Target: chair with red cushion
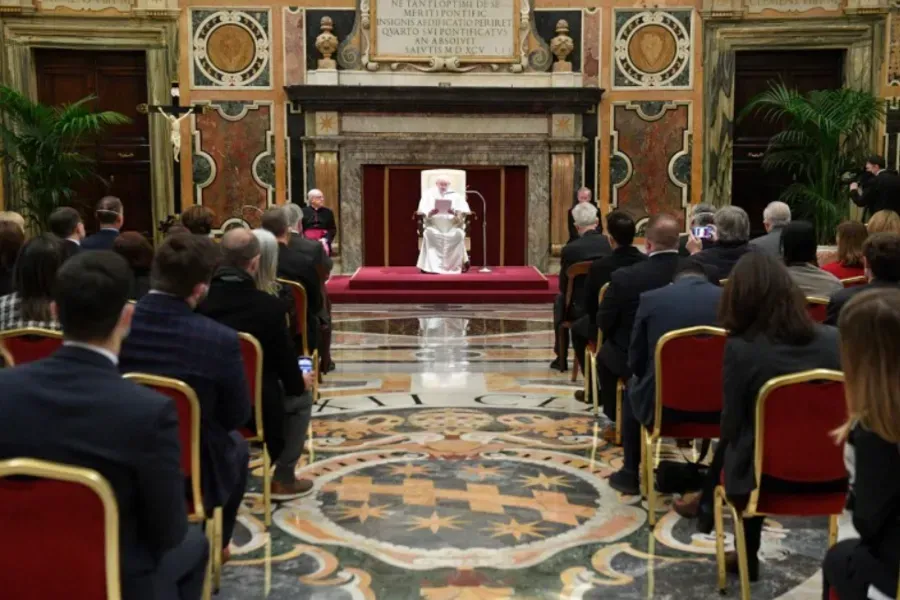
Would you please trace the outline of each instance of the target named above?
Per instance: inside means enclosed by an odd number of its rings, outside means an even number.
[[[63,340],[61,332],[47,329],[35,328],[22,328],[0,332],[0,341],[4,346],[16,365],[21,365],[48,357],[61,347]]]
[[[866,285],[869,283],[867,276],[857,276],[855,277],[846,278],[840,280],[844,288],[856,287]]]
[[[660,338],[655,349],[655,374],[656,396],[653,430],[642,427],[642,459],[641,463],[642,485],[648,500],[649,524],[654,525],[656,521],[656,494],[654,482],[655,458],[654,448],[662,437],[685,439],[712,439],[720,437],[720,423],[718,418],[712,419],[708,415],[720,414],[722,409],[722,365],[727,332],[723,329],[706,326],[698,326],[669,332]],[[665,422],[663,408],[676,410],[685,415],[684,422]],[[688,413],[697,413],[697,422],[687,420]]]
[[[245,375],[249,388],[254,417],[254,428],[241,428],[240,432],[248,442],[258,443],[262,446],[263,468],[263,484],[264,522],[266,527],[271,526],[271,467],[270,458],[266,449],[263,421],[262,388],[263,368],[263,350],[257,339],[249,333],[239,332],[239,339]]]
[[[1,340],[0,342],[0,368],[7,368],[15,366],[15,362],[10,353],[6,349]]]
[[[807,297],[806,300],[808,313],[816,323],[824,323],[827,316],[827,306],[830,299],[817,297]]]
[[[109,483],[94,470],[27,458],[17,458],[0,462],[0,527],[4,540],[0,547],[0,589],[4,598],[16,599],[37,598],[57,598],[69,600],[119,600],[121,596],[119,564],[119,518],[116,498]],[[53,556],[58,557],[48,572],[48,561]]]
[[[720,592],[726,589],[723,513],[725,503],[732,509],[735,526],[735,544],[738,553],[742,599],[750,599],[748,559],[745,543],[743,519],[768,515],[829,516],[829,547],[835,543],[837,536],[837,519],[844,509],[847,490],[847,478],[842,445],[835,443],[831,433],[847,421],[847,409],[844,396],[844,378],[841,372],[817,369],[771,379],[760,391],[756,404],[754,466],[757,484],[743,512],[728,502],[724,487],[716,487],[715,502],[716,544]],[[766,491],[767,478],[798,486],[820,486],[807,492],[775,493]],[[826,492],[822,489],[838,490]]]
[[[586,277],[592,264],[592,261],[583,261],[569,266],[566,271],[567,281],[567,286],[563,311],[563,321],[559,324],[558,337],[560,346],[559,349],[559,359],[563,364],[567,360],[569,340],[568,330],[572,327],[573,321],[568,318],[572,305],[575,300],[574,295],[574,284],[576,279]],[[575,355],[575,363],[571,377],[573,382],[577,379],[579,368],[584,357],[580,357]],[[587,369],[586,365],[583,370]]]
[[[221,572],[222,527],[222,507],[214,507],[212,519],[207,520],[204,506],[201,486],[200,435],[201,414],[199,401],[194,390],[188,385],[180,380],[143,373],[128,373],[123,377],[170,398],[174,401],[178,418],[180,447],[181,451],[180,464],[183,476],[189,481],[190,487],[189,495],[186,499],[186,509],[189,522],[204,524],[212,552],[212,560],[208,561],[208,575],[204,585],[203,598],[209,598],[212,578]]]

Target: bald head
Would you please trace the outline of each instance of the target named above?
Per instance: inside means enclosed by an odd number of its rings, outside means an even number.
[[[239,268],[252,274],[258,266],[260,251],[259,241],[250,230],[242,227],[230,230],[222,237],[221,244],[223,258],[222,265],[230,267]]]
[[[658,214],[651,217],[648,223],[646,236],[648,252],[654,252],[678,249],[680,229],[679,223],[673,216],[666,214]]]

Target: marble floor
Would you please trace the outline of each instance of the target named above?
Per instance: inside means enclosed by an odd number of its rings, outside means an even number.
[[[276,599],[495,600],[508,599],[707,599],[716,597],[714,538],[695,532],[694,523],[680,519],[664,502],[656,528],[651,531],[641,499],[619,496],[605,480],[621,463],[621,450],[601,442],[591,462],[594,422],[591,409],[573,399],[568,375],[551,371],[552,319],[549,307],[505,306],[335,306],[333,342],[338,369],[327,377],[314,413],[314,461],[304,458],[297,475],[315,479],[315,490],[305,497],[274,503],[274,522],[267,532],[262,522],[261,461],[257,460],[218,598],[225,600]],[[810,600],[821,597],[818,568],[826,546],[825,519],[769,519],[763,533],[761,580],[752,586],[754,599]],[[730,582],[729,596],[739,597],[736,580]],[[663,453],[678,457],[677,449],[664,446]]]

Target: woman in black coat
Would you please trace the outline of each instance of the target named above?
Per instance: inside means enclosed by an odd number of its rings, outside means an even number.
[[[900,355],[900,290],[879,289],[861,292],[842,310],[839,321],[849,421],[837,434],[840,441],[846,440],[845,453],[851,478],[851,492],[848,504],[859,537],[842,541],[829,550],[823,564],[824,598],[829,599],[829,588],[833,587],[841,600],[867,600],[872,586],[888,597],[894,597],[898,587],[898,567],[900,563],[900,424],[900,380],[895,372]]]

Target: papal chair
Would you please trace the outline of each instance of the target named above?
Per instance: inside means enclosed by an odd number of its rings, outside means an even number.
[[[57,598],[69,600],[121,600],[119,541],[119,516],[116,498],[110,484],[95,470],[28,458],[15,458],[0,462],[0,527],[4,541],[0,548],[0,589],[4,598]]]
[[[421,171],[420,180],[421,191],[424,195],[426,190],[434,188],[439,177],[448,179],[450,183],[450,190],[457,192],[464,198],[466,197],[466,171],[457,169],[430,169]],[[472,249],[471,238],[471,222],[478,218],[475,212],[471,211],[462,222],[461,226],[465,234],[465,251],[470,254]],[[416,222],[417,248],[421,252],[425,227],[425,217],[417,212],[413,212],[412,219]]]
[[[869,283],[868,277],[864,276],[858,276],[854,277],[846,278],[840,280],[844,288],[848,288],[861,286],[866,285]]]
[[[843,457],[843,446],[835,443],[831,433],[846,422],[847,410],[844,395],[844,378],[841,372],[819,369],[774,378],[765,384],[758,395],[755,414],[754,470],[757,486],[750,495],[747,505],[742,511],[728,501],[724,486],[718,486],[715,492],[714,511],[718,573],[718,587],[721,593],[726,590],[723,509],[727,503],[733,514],[742,600],[750,600],[749,570],[743,519],[773,515],[808,516],[827,516],[829,520],[828,547],[836,543],[838,516],[843,512],[846,500],[848,478]],[[796,488],[796,492],[786,493],[785,488]]]
[[[257,339],[249,333],[239,332],[240,345],[245,375],[249,388],[254,418],[254,428],[242,427],[239,431],[248,442],[261,444],[263,463],[263,487],[264,521],[266,527],[271,526],[271,463],[269,454],[266,447],[263,417],[263,401],[262,390],[263,368],[263,350]]]
[[[559,346],[558,351],[561,364],[567,361],[569,342],[569,332],[574,321],[568,316],[575,300],[574,293],[575,279],[586,277],[593,261],[583,261],[569,266],[566,270],[567,284],[565,293],[562,320],[559,324],[557,334]],[[574,383],[577,378],[579,367],[585,358],[575,355],[571,379]]]
[[[830,299],[818,297],[806,297],[807,309],[810,316],[816,323],[824,323],[827,317],[827,307]]]
[[[221,571],[222,537],[222,507],[214,507],[212,518],[207,519],[203,500],[200,455],[200,435],[201,413],[199,401],[194,390],[188,385],[180,380],[143,373],[134,372],[123,375],[124,378],[151,389],[173,400],[178,418],[180,450],[180,467],[189,487],[186,503],[186,509],[189,522],[204,525],[211,552],[207,567],[207,576],[204,583],[203,598],[209,600],[213,581]]]
[[[700,439],[711,440],[720,436],[720,418],[723,402],[722,366],[727,332],[719,327],[697,326],[669,332],[661,337],[655,348],[655,376],[656,396],[652,429],[642,428],[642,443],[641,478],[648,502],[648,519],[651,526],[656,524],[656,495],[654,478],[657,442],[664,437],[680,439]],[[678,418],[666,418],[669,411],[677,411]]]
[[[317,404],[319,397],[319,361],[317,349],[310,353],[306,317],[308,309],[308,303],[306,291],[302,284],[295,281],[278,278],[279,283],[288,287],[294,300],[297,316],[297,332],[303,341],[302,355],[311,358],[313,365],[314,381],[312,393],[312,403]],[[309,463],[314,462],[313,428],[311,420],[307,437]]]
[[[0,345],[5,346],[6,350],[11,357],[15,365],[21,365],[48,357],[61,347],[63,340],[62,333],[58,331],[39,328],[21,328],[0,332]]]

